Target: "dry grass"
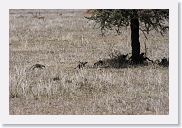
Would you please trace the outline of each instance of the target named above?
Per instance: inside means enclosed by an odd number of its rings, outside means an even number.
[[[39,114],[56,114],[66,114],[64,115],[75,114],[106,115],[113,114],[118,115],[157,114],[169,114],[169,95],[168,68],[166,68],[154,65],[125,68],[120,69],[110,68],[90,68],[93,64],[95,62],[101,59],[107,59],[112,52],[117,51],[123,54],[129,53],[131,51],[130,42],[130,33],[129,29],[123,29],[122,35],[118,36],[112,32],[108,32],[107,37],[102,37],[99,30],[93,28],[93,23],[84,18],[85,13],[84,10],[74,12],[73,10],[41,10],[40,16],[35,17],[35,13],[39,10],[10,10],[10,84],[10,114],[14,115]],[[154,60],[168,57],[168,35],[161,37],[158,33],[152,32],[149,36],[148,40],[146,40],[142,34],[140,39],[141,45],[141,50],[144,51],[144,42],[147,42],[147,56]],[[88,61],[88,67],[81,70],[73,68],[77,67],[78,61]],[[30,70],[31,66],[37,63],[47,66],[43,69]],[[34,12],[33,16],[30,12]]]

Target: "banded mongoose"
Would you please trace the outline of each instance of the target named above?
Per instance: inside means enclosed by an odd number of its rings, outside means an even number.
[[[29,69],[35,70],[34,69],[36,68],[41,69],[45,68],[45,66],[41,64],[36,64],[34,65]]]
[[[160,60],[162,61],[158,64],[164,66],[165,67],[169,66],[169,62],[167,58],[164,57],[164,58]]]
[[[95,61],[94,66],[101,66],[105,63],[101,60],[100,60],[96,62]]]
[[[78,68],[79,69],[83,69],[88,62],[80,62],[79,60],[79,63],[75,69]]]

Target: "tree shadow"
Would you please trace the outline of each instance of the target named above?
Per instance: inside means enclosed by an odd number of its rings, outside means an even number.
[[[169,60],[166,58],[165,57],[161,59],[155,60],[155,61],[150,59],[147,57],[146,57],[144,53],[139,54],[141,55],[139,59],[137,64],[133,62],[131,58],[133,57],[129,56],[129,54],[120,54],[116,53],[118,54],[111,54],[109,59],[98,60],[98,61],[94,63],[93,67],[96,68],[114,68],[118,69],[123,68],[138,67],[142,67],[152,65],[156,65],[162,67],[168,67],[169,65]]]

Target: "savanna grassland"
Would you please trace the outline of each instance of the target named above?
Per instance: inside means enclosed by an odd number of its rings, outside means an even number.
[[[132,66],[125,68],[92,68],[93,64],[98,61],[104,59],[109,59],[111,54],[117,51],[122,54],[131,53],[130,38],[130,28],[122,28],[121,35],[117,35],[114,31],[109,31],[103,38],[99,29],[94,29],[94,22],[89,21],[83,17],[88,15],[85,10],[10,10],[9,21],[9,87],[9,111],[11,115],[53,115],[72,115],[76,114],[83,115],[141,115],[145,114],[160,115],[165,115],[169,113],[169,75],[168,67],[164,67],[152,64],[145,66]],[[158,33],[152,31],[146,39],[142,33],[140,33],[141,51],[145,53],[145,42],[147,47],[147,56],[153,60],[160,59],[164,57],[168,58],[169,51],[168,50],[169,46],[168,35],[162,36]],[[86,61],[89,63],[82,69],[75,69],[79,61]],[[32,71],[31,67],[35,64],[42,64],[46,68],[36,68]]]

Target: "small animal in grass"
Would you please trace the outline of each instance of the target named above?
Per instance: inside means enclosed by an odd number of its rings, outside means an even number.
[[[45,66],[41,64],[34,64],[30,69],[34,70],[34,69],[38,68],[36,69],[41,69],[45,68]]]
[[[154,61],[154,63],[160,65],[158,66],[168,67],[169,65],[169,59],[168,59],[164,57],[165,58],[163,58],[160,60],[158,59]]]
[[[160,63],[158,64],[165,67],[167,67],[169,66],[169,62],[167,58],[163,57],[165,58],[162,58]]]
[[[54,76],[53,81],[59,81],[61,79],[59,77],[55,77]]]
[[[155,62],[147,57],[146,58],[146,54],[145,53],[141,53],[140,56],[140,62],[144,63],[144,61],[149,61],[153,63]]]
[[[104,63],[102,60],[100,60],[94,63],[94,67],[102,66]]]
[[[121,55],[121,56],[125,61],[127,59],[128,55],[128,54],[124,55]]]
[[[86,65],[88,62],[80,62],[79,60],[79,63],[76,68],[75,66],[75,69],[79,68],[77,69],[83,69]]]

